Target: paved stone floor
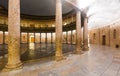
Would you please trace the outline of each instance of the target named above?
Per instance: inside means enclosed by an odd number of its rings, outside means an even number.
[[[50,61],[50,58],[47,62],[47,60],[40,60],[28,62],[25,62],[23,68],[19,70],[17,70],[6,72],[1,71],[0,76],[120,76],[120,49],[113,48],[111,47],[95,45],[90,45],[90,50],[81,55],[71,54],[65,55],[66,59],[61,61],[57,62],[51,59]]]
[[[47,43],[40,43],[42,44],[36,43],[37,44],[31,43],[29,44],[21,44],[21,49],[20,47],[21,55],[21,59],[22,61],[26,61],[30,60],[37,59],[41,58],[55,55],[55,44],[53,43],[54,44],[49,43],[45,44]],[[71,44],[63,44],[62,49],[63,47],[62,51],[63,49],[63,53],[71,52],[71,51],[75,50],[75,46]],[[8,46],[6,45],[0,45],[0,58],[2,58],[6,56],[8,52]]]
[[[21,44],[21,49],[20,47],[21,54],[21,58],[22,62],[34,60],[42,58],[42,60],[46,58],[46,57],[49,58],[47,57],[52,58],[50,57],[55,55],[55,45],[53,42],[52,44],[50,43],[45,44],[47,43],[40,43],[42,44],[36,43],[37,44],[31,43],[29,44]],[[0,45],[0,70],[2,70],[5,66],[6,62],[7,64],[7,60],[8,46],[7,45]],[[75,50],[75,45],[69,44],[63,44],[62,49],[63,47],[63,53],[73,52],[71,51]]]

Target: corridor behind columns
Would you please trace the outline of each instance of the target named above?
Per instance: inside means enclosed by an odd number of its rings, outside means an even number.
[[[1,0],[0,3],[0,76],[120,76],[120,38],[119,33],[120,35],[120,20],[119,18],[120,14],[118,10],[120,10],[120,0],[111,0],[107,1],[101,0],[102,1],[96,0],[90,0],[92,1],[84,0],[41,0],[43,1],[37,0],[33,1],[25,0]]]

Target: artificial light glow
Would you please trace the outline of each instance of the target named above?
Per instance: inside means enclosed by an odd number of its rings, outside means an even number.
[[[29,48],[30,50],[34,50],[35,48],[35,44],[33,43],[29,43]]]
[[[51,33],[47,33],[47,36],[50,41],[51,38]]]
[[[68,34],[71,34],[71,31],[68,31]]]
[[[8,34],[8,32],[5,32],[5,34]]]
[[[35,33],[35,35],[41,35],[39,33]]]
[[[64,25],[67,25],[67,23],[64,23]]]
[[[73,33],[77,32],[75,31],[77,30],[73,30]]]
[[[0,35],[1,34],[4,32],[0,31]]]
[[[65,32],[63,32],[63,35],[67,33]]]
[[[34,37],[32,34],[30,37]]]
[[[30,48],[29,52],[29,56],[32,58],[35,54],[35,49],[34,51],[35,47],[34,43],[30,43],[29,46],[29,50]]]
[[[54,23],[53,25],[52,23],[52,27],[55,27]]]

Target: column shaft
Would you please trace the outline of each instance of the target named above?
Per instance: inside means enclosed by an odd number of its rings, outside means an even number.
[[[62,50],[62,4],[61,0],[56,0],[56,60],[62,60],[63,59]]]
[[[41,42],[41,31],[40,33],[40,44]]]
[[[34,43],[36,43],[35,40],[36,42],[35,38],[36,40],[35,29],[34,31]]]
[[[22,42],[22,32],[20,30],[20,45]]]
[[[83,40],[84,44],[84,50],[88,50],[88,29],[87,18],[85,16],[84,20],[84,24],[83,31],[83,36],[84,42]]]
[[[81,13],[78,9],[76,15],[76,53],[79,54],[81,53]]]
[[[99,46],[100,44],[100,28],[98,29],[99,31]]]
[[[5,31],[3,31],[3,44],[5,44]]]
[[[29,33],[27,31],[27,42],[29,45]]]
[[[8,16],[9,14],[8,19],[8,30],[9,34],[7,35],[9,35],[8,46],[8,62],[6,66],[6,68],[13,69],[14,68],[18,68],[19,66],[19,69],[22,64],[20,60],[20,0],[9,0],[9,9]]]
[[[46,35],[45,42],[47,45],[47,32],[45,33]]]
[[[71,29],[71,43],[72,45],[72,40],[73,38],[72,37],[73,33]]]
[[[68,42],[68,31],[66,31],[66,45]]]
[[[53,41],[53,35],[51,31],[51,44]]]

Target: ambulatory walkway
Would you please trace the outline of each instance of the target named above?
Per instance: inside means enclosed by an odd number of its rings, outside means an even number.
[[[41,62],[40,60],[32,62],[28,62],[24,64],[24,67],[20,70],[11,71],[7,72],[2,72],[1,71],[0,76],[120,76],[120,49],[113,48],[111,47],[95,45],[90,45],[90,50],[85,52],[85,53],[81,55],[71,54],[67,55],[65,60],[64,60],[57,62],[53,60],[45,61],[46,62]]]

